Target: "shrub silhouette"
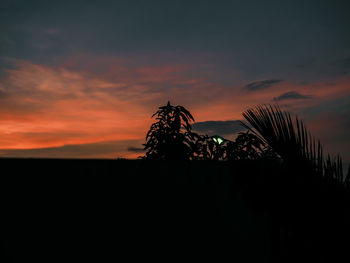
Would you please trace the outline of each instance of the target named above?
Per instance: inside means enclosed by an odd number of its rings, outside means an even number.
[[[152,124],[146,136],[146,144],[144,144],[146,152],[144,159],[163,160],[189,160],[193,159],[195,151],[195,139],[198,135],[192,132],[190,122],[195,120],[194,119],[190,112],[182,106],[172,106],[169,100],[166,106],[159,107],[158,111],[152,115],[152,119],[155,115],[158,121]]]
[[[245,132],[240,132],[234,142],[230,141],[226,144],[225,151],[225,160],[231,161],[234,160],[250,160],[267,159],[276,160],[280,158],[272,149],[272,148],[263,141],[257,136],[249,130]]]
[[[197,134],[193,137],[195,137],[195,154],[194,159],[199,160],[225,160],[226,158],[226,154],[227,144],[232,143],[231,141],[225,139],[219,136],[198,135]],[[222,141],[220,144],[215,141],[215,139],[220,137]]]
[[[219,136],[214,136],[200,135],[195,139],[197,139],[196,144],[197,150],[196,155],[199,160],[221,160],[225,161],[244,160],[256,160],[264,158],[274,159],[278,159],[278,157],[269,146],[265,144],[262,140],[248,130],[249,131],[244,132],[240,132],[235,140],[233,141],[225,139]],[[224,141],[220,144],[216,143],[214,139],[219,137]]]

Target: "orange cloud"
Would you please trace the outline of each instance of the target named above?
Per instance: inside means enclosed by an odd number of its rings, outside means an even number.
[[[67,144],[75,144],[109,140],[128,140],[143,137],[145,125],[150,124],[149,115],[138,101],[145,91],[141,88],[136,93],[137,87],[123,90],[123,96],[102,91],[109,88],[120,89],[120,83],[111,82],[93,77],[83,73],[69,71],[63,68],[57,68],[38,65],[23,62],[18,64],[16,69],[7,70],[7,74],[1,83],[0,128],[0,148],[30,148],[49,147]],[[147,94],[148,98],[153,94]]]
[[[283,102],[283,105],[289,109],[296,110],[328,100],[349,94],[350,80],[345,78],[334,81],[331,86],[327,83],[317,83],[306,85],[299,85],[287,82],[276,83],[270,89],[253,92],[243,92],[242,87],[242,80],[239,73],[233,72],[232,85],[224,84],[217,81],[219,75],[211,72],[200,77],[191,74],[192,68],[188,65],[142,66],[137,67],[129,61],[112,58],[98,58],[82,65],[76,57],[57,66],[40,65],[23,61],[14,61],[15,68],[7,69],[0,83],[0,149],[26,149],[55,147],[71,144],[77,145],[108,141],[143,140],[152,122],[151,116],[157,108],[169,100],[174,104],[183,105],[191,111],[197,121],[241,119],[241,112],[253,105],[272,102],[273,98],[289,91],[293,91],[312,96],[310,100]],[[123,155],[130,157],[138,155],[124,150]],[[111,153],[105,154],[100,156],[110,157]]]
[[[164,104],[169,99],[174,101],[177,97],[180,105],[182,95],[187,94],[187,100],[194,96],[197,86],[207,85],[204,80],[190,78],[179,72],[187,67],[174,66],[164,67],[150,67],[127,69],[121,67],[111,68],[109,72],[99,74],[87,71],[80,71],[68,69],[64,67],[57,67],[35,64],[23,61],[15,61],[15,69],[6,69],[6,74],[0,82],[0,149],[23,149],[53,147],[69,144],[83,144],[103,141],[143,139],[152,121],[150,117],[160,104]],[[187,87],[194,87],[193,92]]]

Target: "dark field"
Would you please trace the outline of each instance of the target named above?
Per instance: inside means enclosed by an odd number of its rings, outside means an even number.
[[[219,259],[225,257],[234,262],[294,262],[306,259],[310,262],[338,262],[348,257],[349,215],[349,191],[340,185],[305,179],[306,175],[292,173],[284,168],[264,162],[156,162],[137,160],[66,160],[44,159],[1,159],[2,218],[1,237],[4,250],[2,262],[105,262],[151,260],[151,261]]]

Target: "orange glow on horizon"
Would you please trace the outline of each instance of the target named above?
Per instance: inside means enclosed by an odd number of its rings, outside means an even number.
[[[106,141],[143,140],[153,120],[151,116],[159,106],[165,104],[169,99],[173,104],[185,106],[193,114],[196,121],[225,120],[232,120],[241,119],[241,112],[254,105],[265,103],[273,103],[272,99],[284,92],[294,91],[313,96],[312,100],[300,100],[288,105],[292,110],[350,94],[350,78],[344,78],[337,80],[330,90],[328,83],[316,83],[305,86],[281,82],[266,90],[255,92],[244,92],[239,84],[233,87],[228,87],[204,79],[196,78],[186,75],[187,66],[183,65],[177,66],[159,67],[125,68],[121,66],[114,66],[100,75],[87,72],[69,70],[67,66],[73,63],[58,67],[45,66],[17,60],[15,69],[7,70],[7,74],[0,83],[0,91],[5,95],[1,97],[0,112],[0,149],[25,149],[55,147],[71,144],[83,144]],[[135,158],[141,154],[135,153],[123,153],[130,158]]]

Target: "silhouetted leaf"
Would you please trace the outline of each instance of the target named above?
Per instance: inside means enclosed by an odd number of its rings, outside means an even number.
[[[322,176],[342,182],[343,180],[342,169],[342,161],[340,157],[333,159],[328,155],[326,160],[323,159],[322,147],[319,141],[316,141],[307,130],[304,124],[295,117],[295,121],[293,122],[290,114],[286,112],[282,112],[278,106],[272,106],[270,105],[266,107],[258,106],[253,109],[249,109],[242,114],[248,123],[242,122],[242,124],[260,138],[263,142],[267,144],[286,162],[293,167],[303,167],[303,169],[310,169],[314,172]]]

